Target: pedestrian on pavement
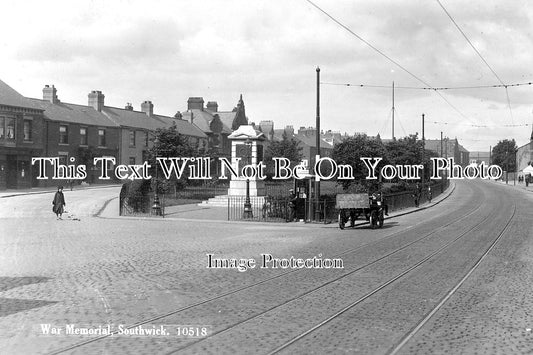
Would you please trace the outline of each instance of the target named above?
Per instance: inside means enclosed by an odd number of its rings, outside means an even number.
[[[416,186],[413,196],[414,197],[415,207],[419,208],[419,204],[422,192],[422,189],[419,183],[417,183]]]
[[[58,186],[58,190],[55,194],[54,198],[52,202],[53,206],[53,211],[56,215],[57,219],[62,219],[62,215],[64,212],[64,206],[66,205],[63,193],[63,186]]]
[[[288,222],[292,222],[294,221],[296,217],[296,213],[297,197],[293,189],[290,189],[289,192],[290,193],[289,200],[289,215]]]

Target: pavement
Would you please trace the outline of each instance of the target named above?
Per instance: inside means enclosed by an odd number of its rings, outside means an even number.
[[[519,183],[516,181],[508,181],[507,183],[503,180],[499,180],[497,181],[493,181],[496,183],[507,186],[507,187],[517,189],[526,191],[531,192],[533,192],[533,183],[526,187],[524,182]]]
[[[193,221],[198,220],[205,222],[251,223],[244,221],[240,222],[234,221],[228,221],[227,207],[200,206],[196,203],[192,204],[180,205],[166,207],[164,219]],[[95,215],[102,218],[140,219],[157,220],[162,218],[155,217],[119,216],[119,200],[118,196],[109,199]],[[455,188],[455,183],[452,181],[448,190],[434,198],[431,203],[424,203],[417,208],[413,207],[403,209],[391,212],[385,220],[391,219],[435,206],[451,195]],[[23,190],[11,190],[0,192],[0,198],[34,194],[52,193],[56,191],[56,187],[51,187],[47,188],[38,188]],[[510,188],[521,190],[533,193],[533,183],[526,188],[525,183],[521,183],[510,181],[507,183],[501,180],[492,181],[497,184],[504,185]],[[78,186],[74,190],[113,188],[121,185],[89,185],[87,186]],[[288,225],[305,225],[305,222],[295,222]],[[366,224],[367,222],[355,224],[358,226]],[[337,224],[333,223],[331,227],[337,228]],[[269,225],[276,222],[268,222]]]
[[[195,204],[179,205],[166,207],[164,219],[173,220],[178,220],[191,221],[200,220],[203,222],[215,222],[219,223],[223,222],[230,223],[251,223],[246,221],[229,221],[227,207],[199,206],[196,202]],[[392,219],[401,216],[430,208],[438,204],[450,196],[453,192],[456,184],[452,182],[447,190],[443,193],[433,198],[431,203],[427,203],[421,204],[419,208],[413,207],[407,208],[391,212],[384,220]],[[97,215],[98,217],[107,218],[134,219],[160,220],[160,217],[119,216],[119,198],[112,198],[107,203]],[[291,226],[289,225],[300,226],[307,225],[311,227],[316,223],[295,222],[293,223],[282,223],[280,224]],[[337,223],[331,223],[326,226],[333,228],[338,228]],[[369,222],[363,222],[361,223],[356,223],[355,226],[365,225]],[[270,225],[277,222],[264,222]],[[257,224],[262,222],[253,222]]]
[[[39,194],[54,193],[57,191],[57,186],[51,186],[47,187],[40,187],[28,189],[11,189],[0,191],[0,198],[5,198],[18,196]],[[64,191],[68,191],[94,189],[100,189],[107,188],[120,187],[122,184],[116,184],[104,185],[96,184],[90,185],[77,185],[71,190],[66,186],[64,186]]]

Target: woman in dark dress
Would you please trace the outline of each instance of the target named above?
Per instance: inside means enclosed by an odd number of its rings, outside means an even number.
[[[63,187],[59,186],[57,191],[52,202],[53,206],[53,211],[56,215],[58,219],[62,219],[62,215],[64,211],[64,207],[66,204],[64,198],[63,191],[62,193]]]

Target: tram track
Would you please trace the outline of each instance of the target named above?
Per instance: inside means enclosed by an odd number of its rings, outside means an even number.
[[[297,296],[251,317],[220,331],[210,334],[208,338],[203,338],[196,342],[190,343],[183,347],[173,350],[172,353],[187,348],[200,342],[227,331],[242,323],[247,322],[297,299],[301,298],[365,268],[401,251],[410,246],[429,237],[439,231],[453,224],[468,218],[482,207],[482,202],[476,208],[458,218],[454,218],[449,222],[436,228],[422,237],[408,243],[366,264],[359,267],[340,277],[330,280],[311,290]],[[264,284],[282,277],[303,270],[301,269],[293,269],[268,278],[255,283],[238,288],[205,300],[141,321],[124,328],[129,329],[148,324],[212,302],[225,298]],[[414,224],[399,232],[395,232],[373,241],[342,252],[335,255],[332,257],[338,257],[359,251],[364,248],[372,247],[378,243],[386,241],[399,235],[404,234],[415,228],[421,224],[429,222],[425,220]],[[92,343],[98,342],[117,334],[118,330],[109,334],[85,340],[64,348],[49,352],[48,354],[59,354],[79,348]],[[448,212],[433,216],[429,220],[436,219]],[[483,193],[482,199],[486,197]],[[451,217],[452,213],[447,215]]]
[[[499,242],[507,231],[516,212],[516,205],[514,205],[513,213],[502,230],[493,241],[482,255],[478,259],[462,279],[451,289],[429,313],[410,331],[404,336],[402,340],[391,349],[387,354],[394,355],[398,353],[413,337],[417,333],[426,325],[429,321],[457,291],[464,283],[476,270],[483,261]]]
[[[329,285],[339,281],[377,263],[405,249],[414,244],[426,239],[439,231],[452,224],[460,221],[469,217],[479,209],[482,206],[480,204],[477,208],[462,217],[436,229],[431,232],[392,251],[374,260],[356,268],[336,278],[330,280],[312,289],[263,311],[219,331],[211,333],[208,337],[203,338],[167,353],[169,355],[188,348],[192,346],[207,340],[217,335],[225,333],[238,326],[264,315],[269,312],[282,307],[290,303],[312,294],[324,288]],[[476,228],[480,224],[477,224],[470,228],[465,234]],[[356,251],[354,249],[340,254],[343,255]],[[481,223],[487,220],[489,217],[488,215]]]
[[[332,315],[305,331],[292,338],[268,353],[270,355],[279,353],[317,330],[363,302],[390,285],[410,274],[410,273],[424,264],[434,257],[442,252],[478,226],[484,223],[491,216],[487,216],[481,221],[460,235],[400,273],[391,278],[363,296],[354,301]],[[516,205],[514,205],[513,213],[497,236],[491,243],[487,249],[465,275],[441,300],[424,318],[403,337],[401,341],[390,350],[387,354],[397,354],[406,343],[427,323],[471,275],[500,240],[503,236],[511,223],[516,212]]]

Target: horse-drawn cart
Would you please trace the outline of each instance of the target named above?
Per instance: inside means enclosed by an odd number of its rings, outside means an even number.
[[[344,229],[346,223],[350,220],[350,226],[354,227],[356,219],[362,216],[369,222],[371,228],[374,229],[377,227],[381,228],[383,226],[384,218],[384,209],[387,207],[381,193],[375,193],[369,196],[367,193],[359,193],[357,194],[337,194],[336,199],[336,208],[339,210],[338,219],[340,229]]]

